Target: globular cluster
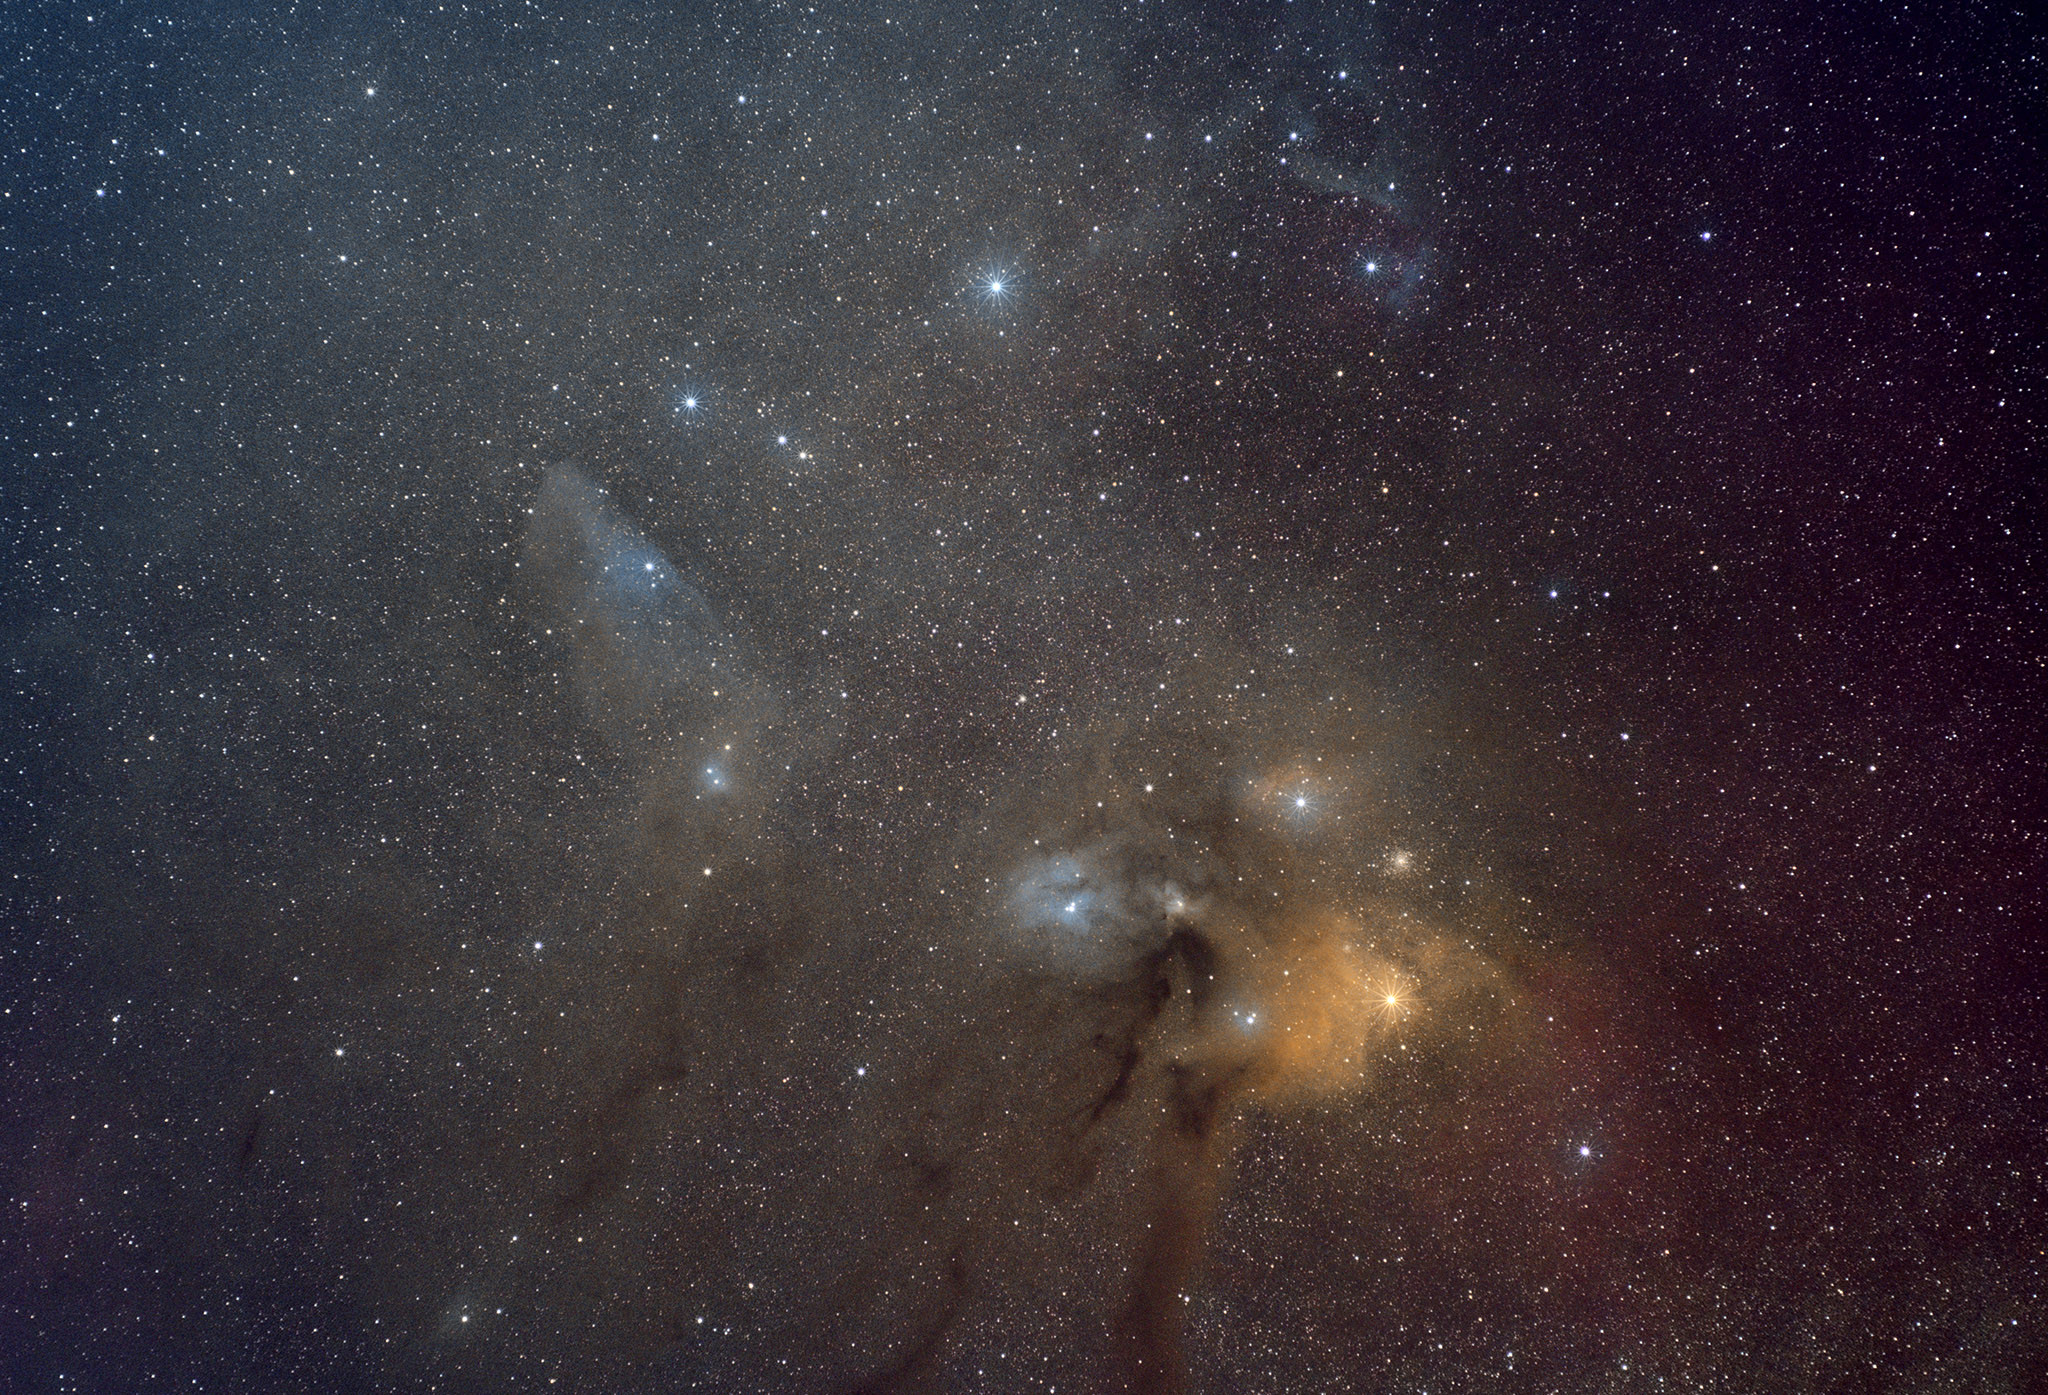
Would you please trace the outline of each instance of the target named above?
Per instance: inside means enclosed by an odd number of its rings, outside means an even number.
[[[0,1384],[10,1389],[1150,1392],[2029,1390],[2046,1374],[2042,959],[2039,145],[2019,14],[1345,3],[555,5],[525,0],[418,7],[24,5],[1,20],[17,59],[0,101],[6,705],[0,1002]]]

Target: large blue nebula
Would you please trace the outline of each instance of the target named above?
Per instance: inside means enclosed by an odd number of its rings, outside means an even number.
[[[724,635],[703,595],[680,574],[663,553],[613,504],[603,489],[573,468],[559,467],[549,471],[535,505],[533,533],[536,561],[549,576],[594,669],[602,673],[609,699],[629,714],[712,685],[727,647]]]
[[[1074,854],[1058,853],[1029,864],[1018,874],[1011,900],[1019,921],[1026,927],[1080,937],[1096,935],[1105,922],[1116,915],[1121,897],[1105,884],[1098,873]]]

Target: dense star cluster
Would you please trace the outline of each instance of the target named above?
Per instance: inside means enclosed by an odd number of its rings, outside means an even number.
[[[0,509],[7,678],[0,736],[0,1384],[11,1390],[1046,1392],[1996,1391],[2048,1380],[2044,944],[2039,72],[2017,11],[1332,3],[168,5],[12,5],[0,116]]]

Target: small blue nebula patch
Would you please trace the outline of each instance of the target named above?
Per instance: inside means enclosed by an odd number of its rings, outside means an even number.
[[[1114,899],[1083,860],[1071,854],[1054,854],[1029,863],[1019,874],[1011,898],[1013,908],[1024,925],[1079,936],[1091,935],[1114,910]]]

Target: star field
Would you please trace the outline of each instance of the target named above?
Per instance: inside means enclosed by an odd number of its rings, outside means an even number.
[[[2042,587],[2038,82],[2016,12],[1275,4],[554,6],[533,2],[419,7],[26,5],[4,19],[16,60],[0,103],[6,702],[0,1008],[0,1385],[27,1390],[1378,1391],[2023,1390],[2048,1373],[2043,1212]]]

